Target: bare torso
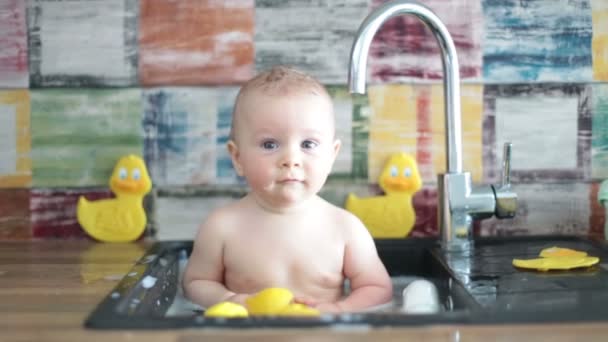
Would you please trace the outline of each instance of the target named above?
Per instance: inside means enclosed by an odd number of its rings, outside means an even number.
[[[263,212],[245,201],[238,204],[239,217],[235,222],[224,242],[223,258],[224,264],[224,284],[230,290],[236,293],[247,293],[252,294],[269,287],[282,287],[290,289],[296,297],[311,298],[321,301],[336,301],[343,295],[343,263],[346,235],[334,218],[338,214],[335,209],[320,200],[314,211],[308,211],[288,215]]]

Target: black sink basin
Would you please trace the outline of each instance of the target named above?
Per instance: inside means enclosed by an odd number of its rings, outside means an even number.
[[[456,281],[444,262],[436,239],[424,238],[420,239],[412,238],[408,239],[385,239],[375,240],[379,255],[393,280],[394,294],[393,302],[399,307],[402,303],[402,290],[408,283],[407,279],[425,279],[430,281],[438,288],[439,301],[444,312],[449,312],[480,309],[479,303],[472,298],[461,284]],[[400,279],[406,279],[403,283]]]
[[[218,327],[290,327],[340,325],[364,325],[375,326],[414,325],[438,323],[470,322],[471,312],[480,306],[451,275],[439,259],[436,239],[393,239],[376,241],[379,254],[393,280],[394,286],[394,307],[372,312],[326,315],[316,318],[253,317],[245,319],[216,319],[204,318],[201,311],[189,309],[177,314],[166,314],[174,311],[175,302],[183,301],[178,287],[179,261],[180,255],[189,255],[192,247],[192,241],[168,242],[158,242],[152,246],[135,266],[89,316],[85,324],[88,328],[142,328],[146,329],[213,326]],[[408,283],[421,278],[432,281],[437,287],[441,309],[436,314],[408,315],[399,310],[402,303],[401,292]]]

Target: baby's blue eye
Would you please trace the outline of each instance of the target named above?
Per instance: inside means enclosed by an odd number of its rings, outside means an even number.
[[[392,166],[390,170],[390,174],[392,177],[396,177],[398,174],[398,170],[396,166]]]
[[[318,146],[318,143],[312,140],[306,140],[302,142],[301,147],[305,149],[312,149]]]
[[[412,170],[409,168],[405,168],[404,171],[404,176],[406,177],[410,177],[412,174]]]
[[[276,141],[272,140],[265,140],[267,141],[263,141],[261,145],[263,149],[272,150],[278,148],[278,144]]]
[[[141,171],[139,169],[135,168],[134,170],[133,168],[132,174],[132,178],[135,180],[140,180],[141,176]]]
[[[127,168],[120,168],[119,171],[119,175],[118,173],[119,179],[124,180],[127,178],[128,174],[127,170],[125,169]]]

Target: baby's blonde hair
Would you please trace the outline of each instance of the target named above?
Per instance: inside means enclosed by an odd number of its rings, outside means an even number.
[[[230,133],[230,139],[234,140],[234,132],[237,115],[243,97],[255,91],[260,91],[262,94],[276,96],[283,96],[295,94],[306,94],[316,96],[323,96],[330,98],[326,89],[321,83],[311,76],[292,67],[280,65],[272,68],[259,74],[245,83],[240,89],[235,102]]]

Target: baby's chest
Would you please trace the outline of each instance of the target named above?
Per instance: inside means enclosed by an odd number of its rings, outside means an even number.
[[[241,275],[247,274],[258,279],[269,278],[275,278],[287,280],[295,277],[304,276],[316,277],[331,274],[341,273],[344,251],[343,245],[338,241],[321,241],[306,239],[297,239],[276,237],[260,236],[228,244],[224,252],[225,264],[231,273],[238,270]]]
[[[343,255],[343,247],[337,241],[333,243],[326,241],[316,241],[313,239],[299,239],[268,237],[250,237],[238,242],[227,244],[225,252],[230,257],[238,261],[259,262],[275,264],[287,264],[300,261],[305,258],[311,262],[324,260],[328,261]]]

